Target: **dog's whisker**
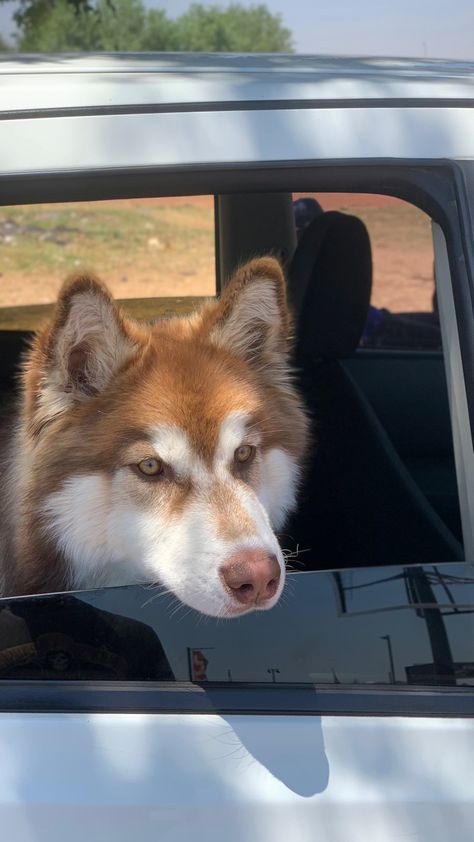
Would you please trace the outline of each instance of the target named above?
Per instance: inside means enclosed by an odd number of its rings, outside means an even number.
[[[175,596],[174,592],[169,589],[163,589],[161,585],[159,592],[154,594],[147,600],[143,603],[141,607],[144,608],[151,604],[157,600],[161,597],[168,596]]]
[[[311,548],[307,548],[301,549],[300,550],[299,545],[297,545],[296,549],[292,550],[286,549],[282,549],[282,552],[285,558],[296,557],[303,553],[311,552]]]
[[[181,619],[183,618],[178,618],[179,612],[184,612],[187,608],[189,612],[189,607],[185,605],[185,604],[178,600],[177,599],[176,604],[170,613],[170,619],[174,618],[175,619]]]

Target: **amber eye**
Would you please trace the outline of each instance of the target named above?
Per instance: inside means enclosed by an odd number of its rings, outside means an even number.
[[[163,464],[161,460],[154,458],[147,458],[138,463],[137,467],[140,472],[146,476],[152,477],[157,476],[162,473],[163,469]]]
[[[243,463],[247,463],[253,459],[257,450],[254,446],[246,445],[242,445],[234,451],[234,457],[235,461],[241,464]]]

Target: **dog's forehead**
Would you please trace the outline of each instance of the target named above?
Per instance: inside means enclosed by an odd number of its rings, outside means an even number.
[[[192,449],[207,458],[213,455],[219,445],[223,445],[229,440],[239,442],[247,424],[256,422],[257,417],[264,417],[264,406],[261,391],[251,374],[239,363],[226,358],[218,351],[189,342],[169,343],[154,352],[141,368],[135,371],[129,388],[121,392],[117,405],[117,413],[130,424],[138,417],[142,426],[149,431],[160,428],[164,447],[183,448],[183,435]]]
[[[197,420],[191,431],[175,423],[162,423],[153,425],[149,431],[149,436],[156,452],[163,460],[171,464],[179,473],[192,474],[197,459],[201,462],[211,462],[215,465],[227,462],[235,449],[251,439],[252,443],[259,443],[259,434],[251,413],[239,410],[230,412],[219,420],[213,419],[213,435],[209,438],[209,419],[205,419],[201,426]]]

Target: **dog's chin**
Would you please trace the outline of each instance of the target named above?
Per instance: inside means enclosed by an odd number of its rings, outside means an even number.
[[[233,605],[223,611],[219,616],[224,619],[231,619],[257,612],[268,611],[276,605],[276,601],[270,604],[256,605],[249,606]]]
[[[223,589],[202,588],[192,587],[188,589],[184,583],[173,581],[161,576],[161,583],[154,579],[154,586],[161,587],[176,598],[184,606],[196,612],[201,615],[218,619],[233,619],[257,612],[262,612],[270,610],[276,606],[281,598],[284,587],[284,576],[276,594],[272,598],[260,603],[242,603]]]
[[[240,617],[259,609],[255,606],[247,606],[232,602],[228,604],[221,604],[216,606],[208,604],[204,601],[189,600],[184,597],[178,596],[183,605],[187,606],[202,616],[218,619],[232,619]]]
[[[195,602],[182,597],[179,597],[184,604],[196,611],[202,615],[219,619],[234,619],[257,612],[267,611],[276,606],[281,596],[281,594],[262,604],[256,604],[246,605],[230,599],[225,605],[221,604],[217,607],[210,605],[206,605],[204,601]]]
[[[218,610],[198,608],[194,606],[189,606],[202,615],[219,619],[235,619],[257,612],[270,610],[277,603],[273,603],[269,605],[257,605],[247,606],[235,604],[227,606]]]
[[[256,606],[251,606],[237,605],[232,604],[223,611],[220,616],[224,619],[230,619],[240,617],[252,613],[256,610],[258,610]]]

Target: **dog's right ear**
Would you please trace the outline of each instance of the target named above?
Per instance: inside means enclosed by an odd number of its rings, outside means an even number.
[[[207,322],[210,338],[212,343],[233,353],[258,368],[279,368],[285,364],[290,342],[291,330],[290,318],[286,298],[286,283],[282,268],[277,260],[270,256],[255,259],[240,267],[232,277],[219,298],[207,311]]]
[[[106,286],[93,276],[76,276],[67,281],[60,292],[52,320],[36,335],[24,366],[24,381],[27,413],[35,416],[35,426],[43,424],[72,406],[102,392],[117,373],[127,365],[137,352],[140,344],[139,327],[124,317]]]

